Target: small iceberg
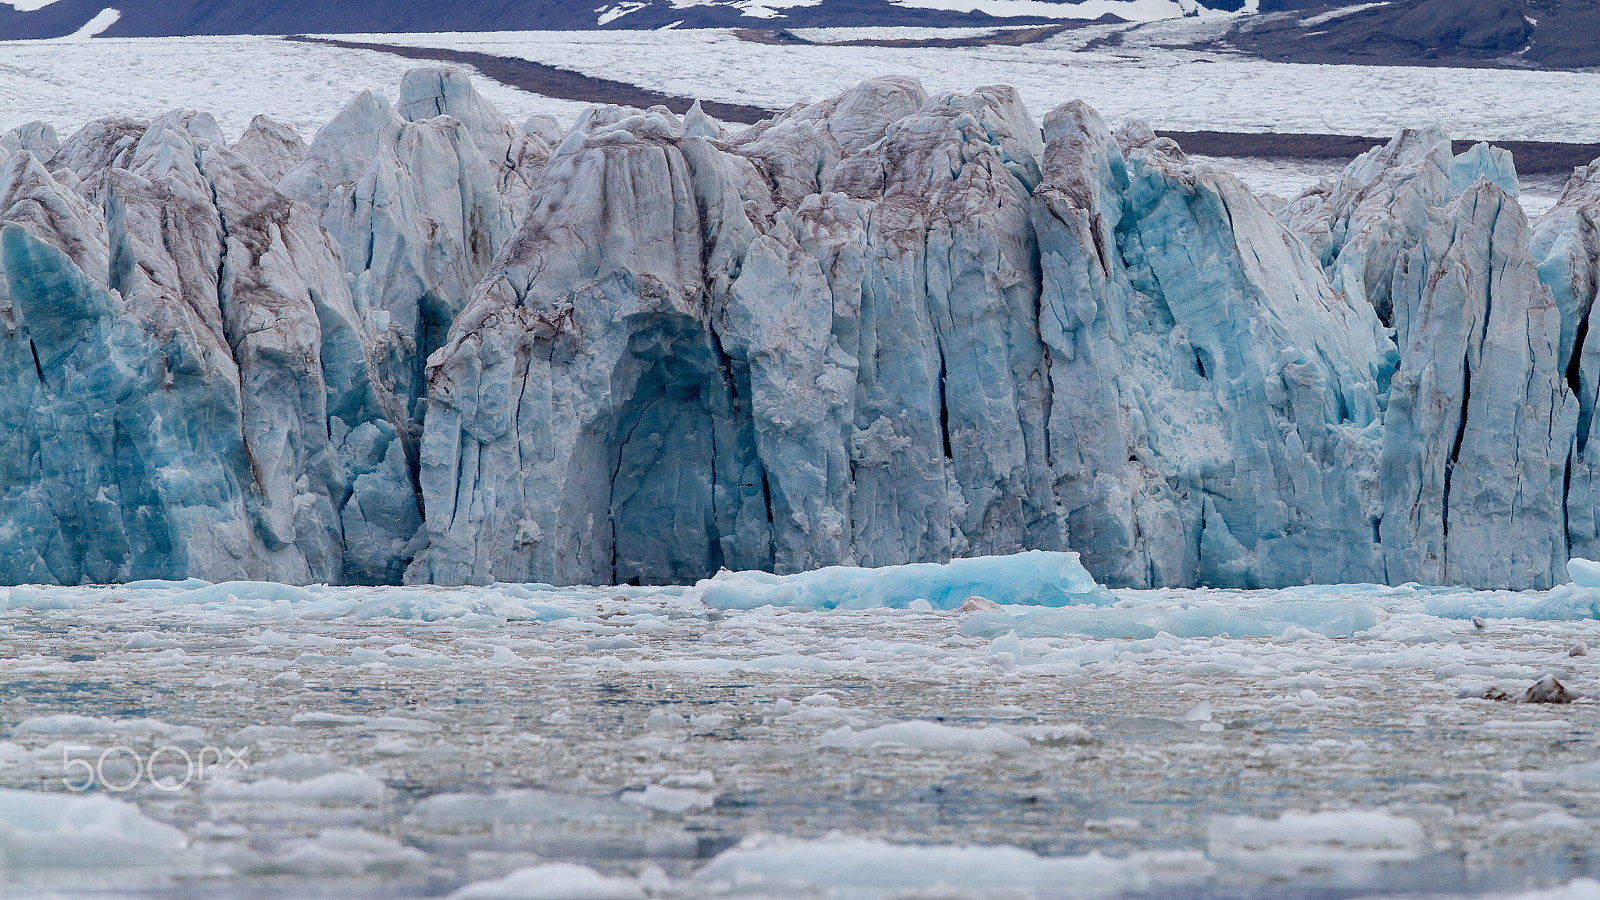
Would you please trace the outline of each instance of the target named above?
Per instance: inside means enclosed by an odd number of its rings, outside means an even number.
[[[1600,562],[1579,558],[1571,558],[1567,564],[1567,572],[1572,582],[1579,587],[1588,588],[1600,588]]]
[[[720,609],[753,609],[766,606],[830,609],[910,608],[916,600],[925,600],[935,610],[955,610],[974,595],[1002,604],[1058,607],[1076,604],[1109,605],[1115,598],[1091,578],[1075,552],[1034,550],[1003,556],[986,556],[957,559],[945,564],[925,563],[872,568],[833,566],[791,575],[777,575],[756,571],[734,572],[723,570],[712,578],[698,582],[694,589],[707,606]]]

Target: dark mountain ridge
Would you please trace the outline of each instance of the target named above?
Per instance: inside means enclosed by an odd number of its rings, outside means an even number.
[[[567,3],[556,0],[492,0],[483,3],[424,0],[379,0],[363,3],[285,0],[271,4],[238,0],[123,0],[114,4],[121,17],[101,34],[106,37],[151,37],[155,36],[416,33],[455,31],[563,30],[644,30],[676,25],[683,28],[920,26],[927,27],[1050,24],[1063,20],[1032,15],[1000,17],[981,12],[963,12],[902,6],[887,0],[823,0],[815,5],[784,8],[767,18],[745,14],[749,4],[721,0],[690,6],[675,6],[668,0],[596,0],[592,3]],[[0,5],[0,39],[42,39],[72,34],[108,5],[108,0],[61,0],[25,13]],[[1238,10],[1243,0],[1213,0],[1207,8]],[[1069,9],[1073,4],[1064,0],[1048,0]]]
[[[1372,5],[1332,16],[1339,6],[1309,8],[1280,2],[1276,7],[1263,3],[1262,11],[1288,10],[1242,20],[1223,41],[1225,45],[1267,59],[1308,63],[1389,65],[1454,65],[1573,69],[1600,67],[1600,0],[1406,0]]]

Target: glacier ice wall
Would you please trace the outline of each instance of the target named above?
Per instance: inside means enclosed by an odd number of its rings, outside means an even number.
[[[834,565],[895,565],[1028,550],[1074,550],[1105,584],[1263,587],[1308,582],[1421,581],[1522,589],[1560,581],[1566,557],[1600,543],[1591,434],[1600,382],[1600,348],[1587,341],[1600,269],[1600,177],[1582,169],[1554,211],[1530,224],[1517,204],[1511,156],[1484,144],[1455,157],[1438,128],[1406,130],[1274,215],[1232,175],[1195,162],[1140,122],[1112,132],[1091,108],[1069,102],[1036,124],[1009,87],[930,96],[911,78],[883,78],[732,133],[700,112],[595,107],[566,132],[542,117],[514,127],[453,69],[412,71],[394,101],[364,92],[310,141],[261,117],[230,147],[205,114],[99,120],[63,141],[39,122],[0,136],[0,358],[14,376],[0,456],[0,580],[68,582],[187,576],[345,582],[694,581],[723,567],[793,573]]]
[[[388,558],[364,572],[359,561],[367,546],[346,559],[350,467],[381,468],[343,439],[359,428],[395,431],[367,366],[369,342],[355,317],[335,248],[309,209],[284,197],[247,160],[226,148],[208,116],[177,112],[146,124],[123,120],[90,127],[110,143],[65,160],[67,180],[91,186],[96,205],[56,179],[25,150],[7,159],[0,191],[0,300],[6,334],[1,355],[17,388],[6,400],[3,553],[6,580],[67,583],[205,574],[214,578],[267,577],[287,581],[389,580],[399,576]],[[416,505],[403,464],[387,491]],[[382,529],[400,522],[386,515]]]
[[[1117,583],[1145,586],[1178,582],[1246,586],[1313,580],[1379,580],[1360,463],[1367,457],[1389,345],[1372,309],[1329,289],[1315,258],[1231,175],[1194,167],[1173,144],[1131,131],[1118,136],[1131,150],[1125,157],[1092,110],[1071,104],[1048,117],[1046,181],[1038,211],[1045,288],[1040,311],[1054,392],[1052,443],[1056,450],[1058,495],[1071,513],[1070,539],[1099,575]]]
[[[1454,199],[1397,268],[1392,305],[1403,364],[1394,376],[1384,422],[1382,536],[1389,579],[1445,584],[1482,584],[1521,589],[1547,586],[1568,558],[1564,492],[1579,408],[1558,365],[1562,316],[1548,288],[1541,284],[1529,249],[1529,227],[1519,205],[1496,184],[1484,178]]]

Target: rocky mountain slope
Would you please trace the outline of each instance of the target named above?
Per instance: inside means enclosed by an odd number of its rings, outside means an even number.
[[[1107,15],[1110,22],[1187,15],[1202,9],[1233,11],[1243,8],[1244,0],[1210,0],[1202,5],[1195,0],[1113,0],[1079,8],[1083,0],[981,0],[967,5],[899,0],[706,0],[690,4],[665,0],[601,0],[593,5],[534,0],[486,3],[387,0],[359,3],[333,3],[299,0],[265,3],[218,0],[121,0],[114,6],[118,17],[100,33],[110,37],[313,33],[322,34],[488,31],[747,27],[779,24],[790,27],[916,26],[925,27],[1047,23],[1062,20],[1091,20]],[[0,6],[0,39],[48,38],[74,34],[107,8],[103,0],[34,1]]]
[[[1056,29],[1100,25],[1086,41],[1094,48],[1144,46],[1234,52],[1273,61],[1354,65],[1484,66],[1564,70],[1600,68],[1600,0],[1384,0],[1376,2],[1301,0],[974,0],[961,4],[929,0],[606,0],[590,6],[527,0],[482,4],[381,0],[375,3],[317,3],[299,0],[268,4],[221,0],[129,0],[108,8],[103,0],[0,0],[0,41],[70,36],[139,37],[226,35],[364,34],[683,29],[739,29],[755,40],[800,44],[810,41],[794,29],[841,27],[1049,26]],[[907,48],[1029,42],[1043,38],[1024,30],[977,35],[966,31],[940,36],[869,35],[855,40]],[[1230,22],[1215,13],[1244,13]]]
[[[1113,133],[1080,102],[1033,121],[1009,87],[930,96],[914,80],[888,77],[732,132],[694,110],[594,108],[566,133],[539,117],[514,127],[452,70],[418,69],[406,77],[397,103],[362,93],[310,142],[263,118],[230,147],[203,113],[97,121],[62,143],[42,124],[0,137],[0,360],[13,384],[0,451],[0,581],[69,583],[186,576],[340,582],[685,581],[728,567],[794,571],[832,564],[878,565],[1035,548],[1079,550],[1094,576],[1110,584],[1259,586],[1354,581],[1530,588],[1558,581],[1568,555],[1600,552],[1592,443],[1600,351],[1588,338],[1600,266],[1600,169],[1579,171],[1557,209],[1533,223],[1521,212],[1510,154],[1481,145],[1457,156],[1440,130],[1407,131],[1286,207],[1271,210],[1230,174],[1191,162],[1177,145],[1136,124]]]
[[[1500,65],[1537,68],[1570,69],[1600,66],[1600,3],[1595,0],[1400,0],[1352,5],[1337,4],[1288,14],[1254,17],[1240,22],[1222,43],[1268,59],[1309,63],[1380,65]],[[1261,9],[1271,10],[1270,0]]]

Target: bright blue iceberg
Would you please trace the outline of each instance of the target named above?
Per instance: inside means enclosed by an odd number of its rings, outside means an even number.
[[[834,566],[798,574],[781,576],[759,571],[733,572],[725,570],[695,586],[703,602],[716,609],[751,609],[768,606],[828,609],[904,608],[920,598],[936,609],[958,609],[969,597],[980,596],[998,603],[1058,607],[1074,604],[1106,605],[1113,601],[1112,594],[1096,584],[1073,552],[1030,551],[1007,556],[989,556],[958,559],[946,564],[927,563],[869,568]]]

